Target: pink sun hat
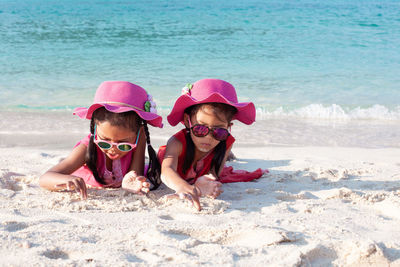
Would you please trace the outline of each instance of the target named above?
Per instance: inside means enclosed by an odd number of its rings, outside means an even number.
[[[139,86],[125,81],[106,81],[101,83],[97,90],[92,104],[89,108],[81,107],[75,108],[73,114],[77,115],[81,118],[91,119],[94,111],[101,107],[105,107],[109,112],[119,113],[131,111],[135,112],[144,120],[153,126],[162,128],[163,126],[161,116],[157,115],[156,106],[155,102],[153,100],[151,95],[147,94],[146,90]]]
[[[171,112],[167,118],[169,123],[174,126],[183,121],[184,110],[189,107],[198,104],[209,103],[214,102],[227,104],[236,108],[237,112],[233,118],[238,120],[245,124],[252,124],[255,120],[256,113],[254,104],[251,102],[238,102],[237,96],[234,86],[225,81],[217,79],[203,79],[191,84],[187,84],[182,90],[182,95],[177,99]]]

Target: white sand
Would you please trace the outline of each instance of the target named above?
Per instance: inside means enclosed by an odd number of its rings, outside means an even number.
[[[225,191],[218,200],[202,199],[203,211],[197,212],[180,200],[166,201],[163,196],[171,192],[165,188],[151,193],[146,197],[127,193],[120,189],[106,190],[89,189],[89,199],[82,202],[76,194],[49,192],[38,188],[38,176],[70,152],[66,149],[53,150],[28,147],[23,149],[6,147],[0,149],[0,265],[10,265],[113,266],[137,265],[142,266],[203,265],[215,266],[400,266],[400,148],[377,149],[333,147],[256,147],[236,146],[233,151],[239,159],[231,163],[236,169],[268,168],[271,172],[255,182],[228,184],[223,185]]]

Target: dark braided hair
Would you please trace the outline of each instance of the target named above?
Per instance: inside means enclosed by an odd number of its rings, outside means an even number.
[[[206,105],[210,107],[213,113],[219,120],[223,121],[227,120],[228,123],[230,123],[233,117],[237,112],[237,110],[235,107],[222,103],[206,103],[204,104],[199,104],[189,107],[185,109],[184,113],[188,114],[190,118],[197,113],[200,109],[204,109]],[[226,140],[220,141],[218,145],[214,148],[214,155],[211,164],[210,170],[214,170],[218,179],[218,172],[220,168],[226,152]],[[184,174],[188,171],[193,162],[194,158],[195,146],[191,137],[190,133],[190,129],[187,128],[186,139],[186,154],[183,165],[182,170]],[[224,118],[219,114],[225,114]]]
[[[146,136],[146,140],[148,148],[149,160],[149,167],[146,175],[149,179],[153,185],[152,190],[157,188],[161,183],[160,177],[161,167],[159,162],[156,156],[155,152],[150,143],[150,136],[147,125],[146,121],[144,121],[133,111],[126,112],[120,113],[115,113],[108,111],[103,107],[94,111],[92,117],[90,124],[90,130],[91,134],[85,160],[88,167],[92,172],[96,181],[101,184],[105,185],[105,182],[101,176],[100,178],[97,168],[97,154],[96,145],[94,142],[94,134],[95,125],[100,122],[108,121],[111,125],[124,127],[131,129],[137,133],[142,123],[143,124]]]
[[[99,176],[97,168],[97,155],[96,146],[94,142],[94,134],[95,136],[94,130],[96,123],[94,117],[95,116],[92,116],[90,124],[90,131],[91,135],[86,153],[85,160],[88,167],[92,172],[94,177],[97,182],[104,185],[105,183],[103,179]]]
[[[150,181],[152,184],[151,190],[155,190],[156,189],[160,186],[161,182],[160,175],[161,177],[161,165],[158,159],[157,155],[150,142],[150,134],[148,130],[147,122],[143,121],[144,130],[146,135],[147,148],[149,159],[148,169],[146,175],[146,176]]]

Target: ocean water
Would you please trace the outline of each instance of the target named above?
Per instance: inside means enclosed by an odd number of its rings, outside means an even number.
[[[400,145],[396,140],[400,118],[400,2],[396,0],[297,0],[281,0],[277,1],[243,0],[218,1],[214,0],[102,1],[54,0],[0,0],[0,109],[3,120],[10,120],[9,112],[53,112],[70,113],[74,107],[90,105],[97,85],[106,80],[127,80],[141,85],[153,95],[162,114],[166,115],[186,83],[205,78],[219,78],[231,82],[236,88],[240,101],[252,101],[256,105],[258,126],[284,118],[290,121],[317,119],[320,123],[352,125],[367,124],[362,129],[371,129],[383,123],[390,133],[386,145]],[[20,126],[31,128],[22,115]],[[358,145],[354,143],[338,142],[343,145]],[[285,133],[294,133],[289,126]],[[387,136],[377,132],[375,136]],[[45,129],[51,130],[53,123]]]
[[[90,104],[95,89],[103,80],[128,80],[143,86],[155,97],[161,109],[169,109],[185,84],[206,77],[214,77],[227,80],[236,86],[241,101],[253,101],[259,110],[260,118],[279,115],[318,117],[400,119],[400,2],[396,0],[354,0],[350,1],[328,0],[271,1],[237,0],[224,1],[206,0],[135,1],[19,0],[1,0],[0,6],[0,99],[2,108],[13,109],[69,109]]]

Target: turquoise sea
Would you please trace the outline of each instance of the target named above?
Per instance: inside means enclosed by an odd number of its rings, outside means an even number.
[[[90,105],[97,86],[104,80],[127,80],[141,85],[152,94],[158,105],[158,109],[165,118],[185,84],[204,78],[220,78],[235,84],[240,101],[253,101],[257,109],[257,122],[249,128],[236,123],[232,130],[238,145],[329,146],[400,147],[400,1],[394,0],[282,0],[278,1],[242,0],[219,1],[213,0],[104,1],[52,0],[0,0],[0,146],[32,145],[70,148],[88,132],[88,122],[71,115],[73,107]],[[164,129],[152,129],[152,141],[159,145],[165,144],[166,138],[176,132],[166,121]]]
[[[153,95],[161,110],[168,110],[186,83],[209,77],[225,79],[236,86],[240,101],[253,101],[258,109],[259,119],[278,116],[333,118],[400,119],[400,2],[396,0],[354,0],[350,1],[328,0],[271,1],[241,0],[220,1],[212,0],[127,1],[113,0],[101,1],[53,0],[0,0],[0,93],[1,109],[14,110],[60,110],[89,105],[96,87],[104,80],[127,80],[143,86]]]

